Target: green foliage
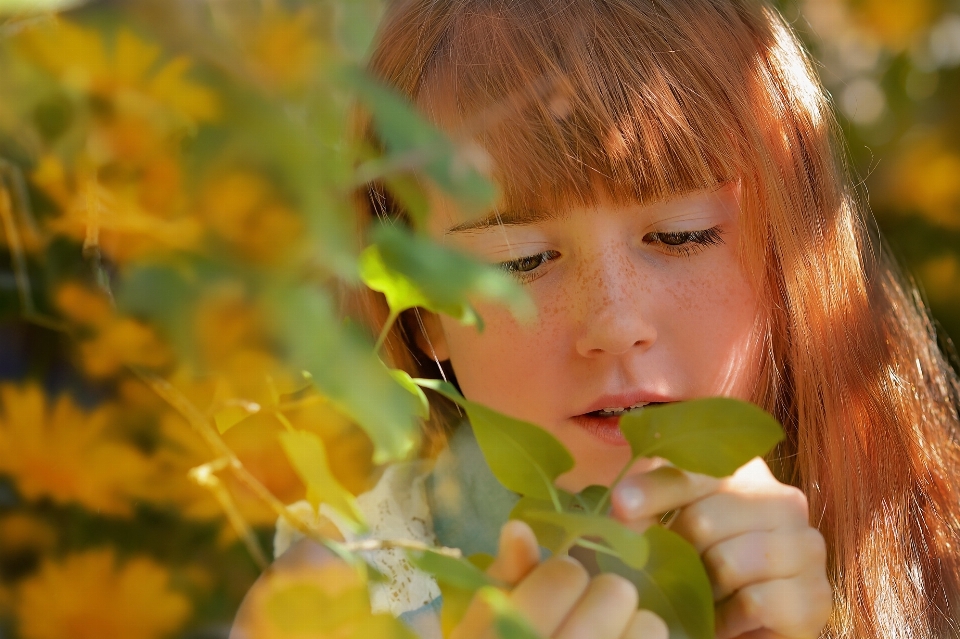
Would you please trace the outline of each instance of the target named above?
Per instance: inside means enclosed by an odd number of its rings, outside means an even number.
[[[534,311],[532,303],[523,288],[511,277],[499,269],[405,231],[395,225],[385,224],[376,228],[372,234],[373,244],[365,250],[360,259],[361,276],[366,286],[385,294],[393,316],[409,308],[418,307],[448,315],[467,325],[475,325],[482,330],[482,320],[471,304],[470,299],[481,299],[505,304],[519,318],[530,318]]]
[[[486,586],[497,585],[495,581],[467,559],[453,557],[436,552],[410,551],[408,555],[413,563],[422,570],[435,575],[439,582],[464,590],[475,591]]]
[[[503,485],[514,492],[541,499],[550,499],[559,506],[557,489],[553,485],[556,478],[574,467],[573,457],[557,439],[540,427],[505,416],[484,406],[467,400],[450,384],[436,380],[417,380],[421,385],[437,392],[458,404],[466,411],[478,442],[494,474]]]
[[[660,457],[687,471],[719,477],[729,476],[738,468],[754,457],[764,454],[783,437],[783,431],[775,419],[767,412],[750,403],[728,398],[707,398],[648,408],[624,416],[621,420],[621,430],[629,443],[634,457]]]
[[[678,535],[658,525],[647,530],[643,536],[649,547],[649,560],[642,568],[632,567],[614,557],[603,554],[598,555],[598,562],[602,570],[618,574],[628,579],[638,588],[640,608],[654,611],[666,622],[670,631],[670,639],[712,639],[714,635],[714,609],[711,586],[705,569],[695,548]]]
[[[524,512],[521,517],[525,521],[540,521],[555,525],[563,529],[566,535],[573,537],[598,537],[604,540],[615,553],[628,565],[634,568],[641,568],[645,565],[648,555],[647,543],[643,536],[633,531],[616,521],[606,516],[566,512],[554,512],[530,509]]]

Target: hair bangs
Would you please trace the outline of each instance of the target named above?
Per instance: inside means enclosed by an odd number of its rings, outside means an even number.
[[[600,2],[565,6],[538,0],[519,1],[461,0],[455,10],[424,64],[423,82],[412,91],[425,112],[456,138],[478,142],[493,158],[493,175],[502,189],[502,208],[586,207],[602,200],[620,203],[646,203],[732,181],[744,173],[743,139],[737,139],[737,131],[756,130],[756,123],[739,123],[731,89],[746,74],[733,55],[720,60],[716,51],[730,52],[730,35],[702,25],[706,18],[701,11],[664,20],[660,12],[678,12],[684,9],[655,3]]]

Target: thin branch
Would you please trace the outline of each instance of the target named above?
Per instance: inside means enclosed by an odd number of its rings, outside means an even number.
[[[37,315],[33,300],[25,252],[12,211],[12,199],[6,186],[0,181],[0,216],[11,257],[14,274],[23,314],[28,317],[33,317]]]
[[[463,557],[462,551],[457,548],[431,546],[427,544],[413,540],[391,540],[369,539],[350,542],[341,543],[340,547],[351,552],[362,552],[400,549],[434,553],[458,559]]]
[[[222,507],[231,523],[260,569],[265,570],[269,563],[258,541],[254,532],[243,517],[229,492],[218,477],[214,473],[231,465],[228,458],[222,458],[194,468],[189,471],[188,476],[197,484],[211,491]]]

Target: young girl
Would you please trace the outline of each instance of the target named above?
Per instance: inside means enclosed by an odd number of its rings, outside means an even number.
[[[487,326],[483,333],[421,310],[407,314],[386,343],[391,363],[421,377],[453,376],[466,397],[548,429],[573,452],[577,466],[559,482],[566,490],[610,482],[629,454],[616,424],[624,408],[716,395],[747,398],[777,415],[788,437],[769,459],[777,478],[757,459],[723,482],[703,479],[643,459],[613,493],[614,516],[641,530],[664,512],[680,509],[671,527],[700,549],[716,592],[718,637],[960,637],[960,461],[957,377],[945,362],[915,290],[904,282],[874,234],[837,153],[836,125],[827,100],[794,36],[774,9],[756,0],[398,0],[388,10],[370,65],[376,76],[408,96],[453,137],[483,148],[502,195],[493,211],[470,219],[439,192],[432,192],[432,232],[436,238],[502,266],[527,287],[540,312],[534,325],[520,324],[499,307],[479,307]],[[613,576],[593,576],[574,558],[541,561],[529,529],[514,522],[502,528],[494,574],[513,586],[511,598],[545,637],[665,637],[664,625],[651,615],[637,612],[633,587]],[[390,487],[390,472],[367,501],[393,513],[428,512],[429,535],[472,552],[493,547],[511,501],[490,477],[456,411],[438,401],[429,432],[436,442],[451,441],[427,479]],[[483,635],[489,617],[475,604],[454,634],[465,639]],[[368,215],[403,219],[403,213],[382,190],[373,189]],[[437,603],[395,610],[428,635]],[[299,543],[279,565],[316,561],[317,549]],[[362,306],[375,325],[388,315],[383,300],[371,295]],[[450,511],[443,477],[451,477],[462,510]]]

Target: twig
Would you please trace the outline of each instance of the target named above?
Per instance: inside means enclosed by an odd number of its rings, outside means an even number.
[[[23,314],[29,318],[37,315],[33,300],[25,253],[13,214],[10,190],[0,181],[0,219],[2,223],[10,252],[15,279]]]
[[[431,546],[424,543],[412,540],[391,540],[369,539],[350,542],[341,543],[339,547],[351,552],[361,552],[400,549],[434,553],[459,559],[463,556],[462,551],[457,548]]]
[[[231,465],[229,459],[222,458],[194,468],[189,471],[188,476],[197,484],[210,490],[222,507],[231,523],[244,543],[256,563],[261,570],[266,569],[269,563],[262,550],[253,531],[239,511],[232,497],[219,478],[214,473]]]

